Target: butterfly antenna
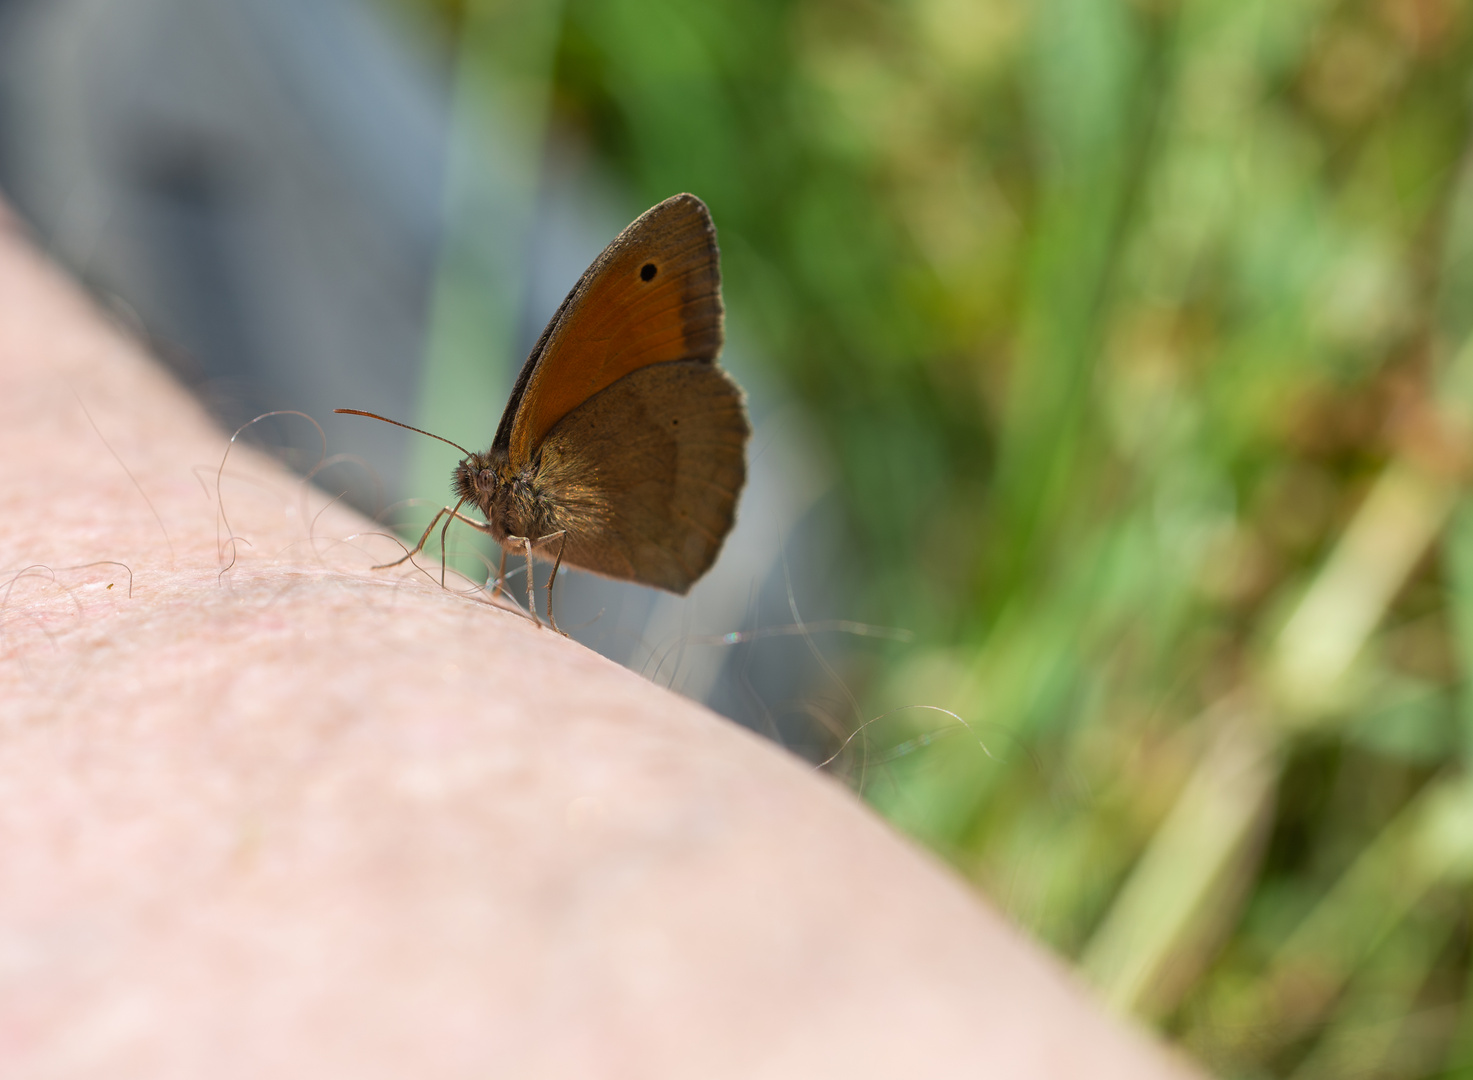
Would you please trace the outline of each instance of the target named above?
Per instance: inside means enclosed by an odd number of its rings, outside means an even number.
[[[438,440],[454,447],[467,457],[472,453],[451,440],[408,424],[393,420],[375,413],[353,409],[338,408],[333,410],[336,414],[343,414],[356,415],[375,419],[401,427]]]

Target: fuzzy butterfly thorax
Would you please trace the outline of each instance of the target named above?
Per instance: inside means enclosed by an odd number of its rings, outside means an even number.
[[[520,470],[512,470],[506,451],[495,448],[483,454],[471,454],[456,467],[451,485],[456,498],[479,508],[489,527],[488,531],[499,544],[511,539],[539,540],[571,533],[581,535],[604,524],[607,499],[600,495],[596,484],[597,466],[593,462],[570,468],[559,453],[542,451]]]

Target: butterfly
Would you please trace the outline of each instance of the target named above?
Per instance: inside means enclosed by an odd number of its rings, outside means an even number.
[[[441,545],[453,520],[490,534],[503,551],[495,589],[501,591],[508,547],[520,547],[526,556],[528,611],[538,620],[531,569],[534,555],[555,560],[547,586],[548,618],[554,629],[552,585],[562,564],[683,594],[710,568],[734,522],[736,505],[746,478],[745,449],[751,433],[742,391],[716,362],[725,338],[716,229],[702,200],[680,193],[646,211],[614,239],[578,280],[544,329],[520,371],[489,449],[477,454],[430,432],[465,454],[451,476],[455,503],[437,512],[412,552],[380,568],[398,565],[418,554],[442,518]],[[399,423],[358,409],[336,409],[343,412]],[[485,520],[461,513],[469,505]]]

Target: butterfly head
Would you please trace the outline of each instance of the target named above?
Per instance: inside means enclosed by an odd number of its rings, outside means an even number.
[[[498,452],[493,450],[482,453],[471,453],[461,461],[454,471],[452,486],[456,498],[475,505],[490,517],[489,510],[510,482],[505,450]]]

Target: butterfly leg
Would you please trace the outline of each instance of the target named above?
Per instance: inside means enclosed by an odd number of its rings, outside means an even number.
[[[458,503],[455,509],[446,508],[442,513],[447,514],[444,526],[441,531],[442,570],[441,577],[441,587],[445,588],[446,564],[446,540],[449,526],[453,521],[458,520],[471,526],[479,531],[490,534],[491,530],[485,522],[478,522],[458,513]]]
[[[539,628],[542,626],[535,604],[535,587],[532,552],[534,541],[526,537],[508,535],[504,538],[506,542],[520,544],[523,548],[526,560],[526,571],[528,611],[530,616]],[[504,569],[504,554],[503,556],[503,571]]]
[[[557,627],[553,611],[553,586],[563,557],[566,540],[566,529],[561,531],[539,538],[538,543],[546,542],[556,538],[560,541],[559,548],[552,572],[546,585],[547,595],[547,607],[549,619],[552,629],[566,637],[567,635]]]
[[[435,526],[451,509],[447,507],[438,511],[427,526],[415,547],[400,558],[387,563],[374,565],[371,569],[377,570],[395,567],[409,560],[422,551],[428,538]]]
[[[498,598],[502,593],[505,579],[506,565],[506,559],[507,557],[505,544],[499,544],[500,556],[498,569],[492,593],[492,599]]]
[[[561,541],[550,579],[546,587],[548,595],[548,614],[551,628],[564,636],[568,636],[557,627],[552,610],[552,595],[553,585],[564,554],[566,530],[533,539],[528,537],[508,536],[504,539],[508,542],[521,544],[526,558],[527,600],[528,612],[538,627],[542,626],[535,603],[535,581],[533,551],[535,546],[556,539]],[[505,552],[503,548],[501,575],[504,576],[505,562]]]
[[[447,564],[446,543],[448,532],[448,528],[455,518],[455,513],[446,516],[441,531],[441,587],[445,589],[445,583]]]
[[[398,559],[388,563],[376,565],[370,568],[377,570],[395,567],[411,559],[422,551],[429,536],[442,517],[447,519],[442,530],[442,588],[444,584],[444,565],[443,550],[446,532],[452,520],[458,520],[481,532],[490,533],[490,528],[487,523],[474,520],[460,513],[459,508],[463,502],[453,507],[442,507],[430,521],[414,548]]]
[[[539,619],[535,603],[535,579],[533,559],[533,541],[529,538],[521,538],[524,547],[526,563],[526,581],[528,608],[535,624],[540,628],[542,624]]]

